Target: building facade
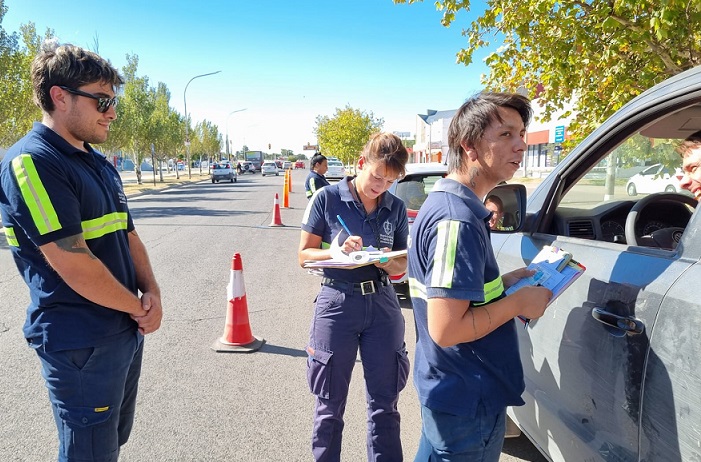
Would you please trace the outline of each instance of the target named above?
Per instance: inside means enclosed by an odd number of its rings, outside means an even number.
[[[529,126],[526,137],[528,148],[522,163],[522,172],[525,177],[549,172],[559,162],[562,149],[561,144],[568,138],[567,128],[573,116],[564,118],[563,114],[571,108],[565,108],[554,115],[550,121],[542,123],[543,108],[536,99],[532,101],[534,114],[533,120]],[[448,129],[457,109],[451,110],[427,110],[427,114],[417,114],[415,131],[416,141],[410,161],[415,163],[430,162],[445,162],[449,150],[448,141]]]

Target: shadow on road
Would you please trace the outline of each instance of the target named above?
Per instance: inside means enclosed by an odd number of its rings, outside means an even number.
[[[547,459],[538,451],[523,433],[520,437],[514,438],[509,438],[505,439],[502,451],[502,455],[506,454],[518,458],[518,460],[533,462],[547,462]]]
[[[307,357],[308,355],[306,351],[304,350],[295,349],[281,346],[273,345],[267,343],[263,345],[259,351],[263,353],[268,353],[281,355],[295,357]]]

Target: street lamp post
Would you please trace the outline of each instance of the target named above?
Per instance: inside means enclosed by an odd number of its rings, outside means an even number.
[[[230,152],[229,142],[228,125],[230,116],[235,113],[240,112],[247,110],[247,108],[243,108],[243,109],[234,110],[228,114],[226,124],[226,150],[227,158],[230,162],[231,161]]]
[[[198,78],[216,74],[222,71],[217,71],[208,73],[195,76],[188,81],[184,90],[184,100],[185,122],[185,139],[186,153],[188,168],[188,178],[191,179],[191,173],[190,150],[190,143],[188,129],[189,122],[188,117],[187,111],[186,96],[186,92],[189,85],[192,81]]]

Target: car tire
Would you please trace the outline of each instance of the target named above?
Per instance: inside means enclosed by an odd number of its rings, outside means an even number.
[[[215,180],[213,179],[211,180],[214,185],[215,181]]]
[[[634,183],[630,183],[627,188],[627,194],[630,196],[635,196],[637,195],[637,191],[636,187]]]
[[[230,181],[232,183],[234,183],[235,179],[234,181],[234,178],[231,178]]]

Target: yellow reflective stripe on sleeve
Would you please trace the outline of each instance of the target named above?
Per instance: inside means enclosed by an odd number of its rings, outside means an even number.
[[[434,256],[433,269],[430,286],[434,287],[451,288],[452,284],[457,246],[457,240],[460,223],[457,221],[443,221],[437,224],[437,234],[436,247]]]
[[[31,157],[29,154],[22,154],[12,160],[12,168],[24,201],[28,208],[32,217],[34,224],[41,235],[61,229],[61,225],[55,210],[41,180]]]
[[[85,240],[98,238],[115,231],[127,229],[127,212],[114,212],[95,219],[83,221],[82,224],[83,236]]]
[[[410,293],[410,297],[414,299],[421,299],[427,301],[426,287],[422,284],[415,278],[408,278],[409,287]]]
[[[480,303],[473,303],[474,306],[478,306],[486,304],[499,297],[503,293],[504,289],[503,282],[501,276],[498,276],[495,280],[485,283],[484,287],[485,297],[485,301]]]
[[[5,227],[4,230],[6,239],[9,246],[18,247],[19,247],[19,243],[17,239],[13,228],[11,227]]]

